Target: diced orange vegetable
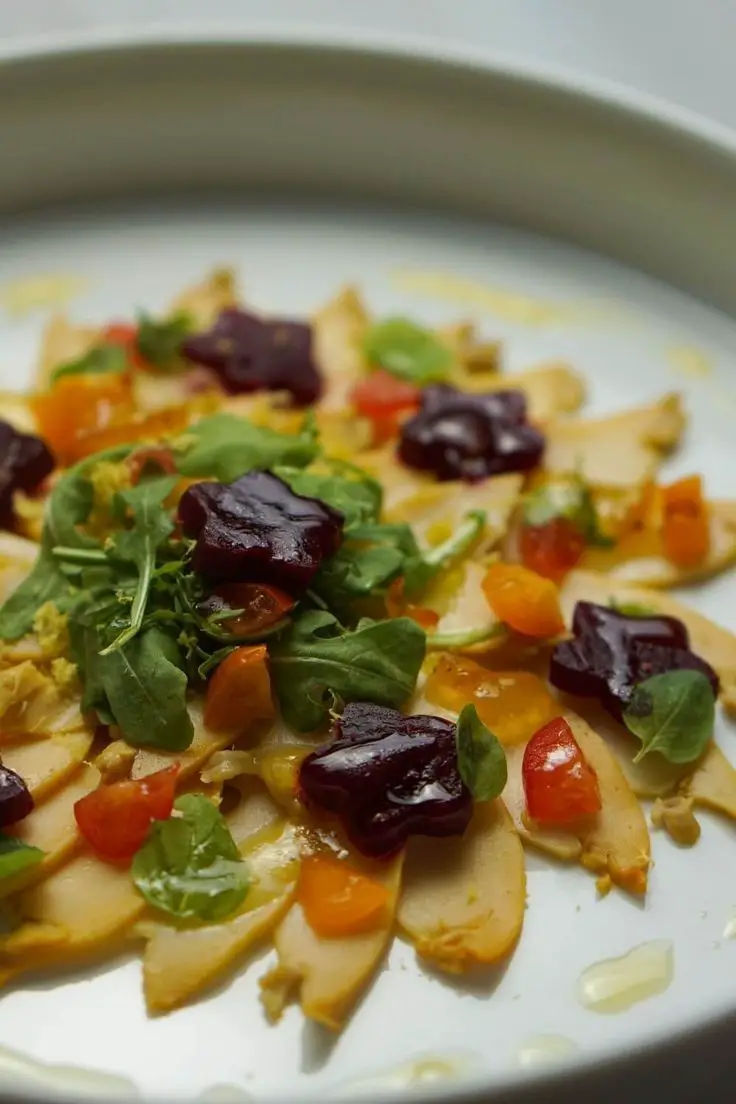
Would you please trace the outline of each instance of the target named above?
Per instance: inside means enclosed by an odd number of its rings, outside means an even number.
[[[46,440],[62,464],[72,463],[96,449],[85,450],[82,439],[101,434],[111,423],[133,418],[134,410],[130,378],[125,374],[90,374],[61,377],[50,391],[35,395],[30,400],[30,405],[36,419],[40,435]]]
[[[189,422],[189,413],[187,407],[182,405],[162,409],[143,417],[133,415],[111,421],[108,425],[79,435],[76,448],[76,459],[93,454],[99,451],[139,440],[151,440],[181,433]]]
[[[542,725],[559,715],[559,703],[552,697],[543,681],[532,673],[523,671],[490,671],[471,659],[446,653],[439,657],[425,684],[425,695],[431,703],[458,713],[468,703],[475,705],[479,717],[495,734],[504,745],[509,746],[525,743]]]
[[[389,617],[407,617],[415,621],[426,630],[431,630],[436,627],[440,619],[440,614],[429,608],[416,605],[407,601],[404,596],[404,581],[402,577],[390,584],[386,596],[386,609]]]
[[[701,476],[692,476],[680,480],[663,489],[663,519],[661,533],[664,553],[669,561],[682,568],[693,568],[701,564],[707,556],[710,548],[710,529],[708,508],[703,496]]]
[[[497,562],[489,567],[482,584],[484,593],[490,607],[499,619],[516,632],[535,638],[546,638],[553,637],[564,631],[564,621],[561,613],[558,590],[553,582],[522,566]]]
[[[265,645],[238,647],[218,666],[208,685],[204,710],[204,721],[206,726],[216,732],[225,731],[246,731],[254,721],[271,719],[275,714],[268,665],[268,653]]]
[[[534,526],[523,526],[520,533],[519,548],[523,565],[541,575],[558,583],[579,562],[585,550],[585,538],[577,526],[570,520],[562,516],[551,519],[546,525]]]
[[[298,888],[298,898],[308,924],[318,936],[336,938],[368,931],[381,923],[389,898],[389,892],[381,883],[357,871],[346,862],[330,856],[320,854],[306,857],[302,860]]]

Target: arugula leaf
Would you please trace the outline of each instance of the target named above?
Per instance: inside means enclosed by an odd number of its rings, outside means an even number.
[[[382,368],[396,376],[419,385],[446,380],[452,367],[452,354],[430,331],[403,317],[391,317],[371,327],[364,339],[364,353],[371,364]]]
[[[0,831],[0,879],[6,878],[16,874],[38,863],[44,858],[45,852],[38,848],[27,844],[18,838]]]
[[[469,703],[460,712],[456,728],[456,735],[459,772],[463,781],[477,801],[491,801],[502,793],[507,781],[507,764],[504,750],[496,735],[479,719],[475,706]]]
[[[68,623],[71,657],[77,666],[83,690],[80,708],[82,714],[94,710],[103,724],[116,724],[115,719],[111,712],[101,677],[99,655],[101,645],[98,629],[92,624],[85,624],[71,616]]]
[[[161,369],[180,369],[184,367],[183,362],[180,357],[180,348],[183,341],[193,330],[193,320],[186,311],[178,311],[163,320],[158,320],[143,312],[139,312],[136,345],[138,351],[147,363]]]
[[[311,588],[330,608],[343,612],[356,600],[368,597],[400,576],[405,562],[405,556],[396,548],[375,545],[364,547],[344,543],[332,557],[322,563]]]
[[[349,531],[351,527],[378,520],[382,504],[382,487],[366,473],[364,478],[347,478],[339,476],[284,467],[277,467],[274,473],[285,481],[296,494],[316,498],[340,511],[345,516],[345,531]]]
[[[544,483],[526,497],[523,508],[523,519],[526,526],[542,527],[557,518],[564,518],[576,525],[588,545],[605,548],[615,546],[615,542],[602,531],[598,514],[590,489],[581,476],[575,473],[565,476],[556,477]]]
[[[75,595],[68,578],[63,572],[48,548],[42,546],[31,571],[0,608],[0,637],[6,641],[15,641],[31,631],[37,610],[47,602],[53,602],[61,612],[66,612],[74,602]]]
[[[318,727],[329,714],[331,695],[337,695],[343,702],[364,701],[396,707],[403,703],[413,691],[425,652],[425,633],[415,622],[406,617],[378,622],[365,618],[353,630],[341,630],[336,618],[326,611],[306,611],[297,617],[290,632],[270,646],[271,667],[275,688],[286,723],[300,731],[309,731]]]
[[[633,761],[638,762],[647,754],[657,750],[671,763],[680,764],[693,762],[702,755],[713,735],[715,719],[715,697],[709,680],[701,671],[683,669],[670,671],[650,678],[636,686],[623,718],[626,728],[641,740],[643,746]]]
[[[61,546],[69,548],[101,548],[100,542],[88,535],[79,532],[78,526],[87,521],[94,504],[94,491],[88,474],[101,461],[117,461],[125,459],[132,450],[133,445],[121,445],[102,451],[84,459],[64,473],[52,492],[48,504],[44,534],[44,542],[48,547]]]
[[[139,576],[130,610],[129,625],[119,633],[110,645],[103,651],[103,655],[122,647],[138,633],[142,625],[150,590],[158,548],[173,530],[174,526],[170,511],[164,509],[163,503],[177,483],[177,476],[160,476],[146,481],[117,495],[118,503],[132,513],[133,525],[131,529],[123,530],[112,538],[113,547],[109,554],[134,565]]]
[[[179,919],[213,923],[226,919],[244,902],[249,886],[248,872],[223,816],[207,797],[200,794],[187,794],[176,799],[174,808],[179,815],[153,824],[149,837],[134,857],[131,869],[133,880],[141,894],[150,905]]]
[[[128,743],[137,746],[151,746],[181,752],[190,746],[193,738],[193,725],[186,706],[187,677],[182,668],[182,655],[176,642],[159,628],[151,627],[140,633],[121,648],[97,656],[94,678],[109,704],[110,711]]]
[[[309,421],[298,435],[286,435],[267,428],[257,426],[246,420],[229,414],[216,414],[199,421],[187,431],[187,439],[194,439],[178,460],[178,468],[181,474],[192,477],[209,477],[228,484],[253,468],[271,469],[275,466],[284,465],[300,468],[310,463],[320,451]]]
[[[54,369],[49,379],[52,385],[62,378],[75,375],[124,373],[128,366],[128,359],[126,351],[121,345],[113,344],[101,344],[94,347],[87,353],[77,360],[61,364]]]

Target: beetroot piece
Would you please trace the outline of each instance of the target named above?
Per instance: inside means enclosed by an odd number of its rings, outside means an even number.
[[[295,405],[306,406],[316,402],[321,393],[321,377],[313,359],[311,327],[299,322],[263,319],[241,310],[229,308],[222,311],[211,330],[190,336],[183,342],[182,353],[189,360],[216,372],[225,390],[234,394],[261,390],[289,392]]]
[[[290,595],[298,594],[309,586],[323,559],[335,554],[342,540],[343,514],[318,500],[296,494],[280,479],[267,471],[251,471],[231,484],[203,482],[190,487],[180,499],[179,518],[186,535],[197,538],[192,561],[194,569],[212,581],[269,583],[282,588]]]
[[[386,857],[399,850],[411,835],[446,836],[462,834],[472,817],[473,800],[458,771],[454,724],[434,716],[406,716],[397,711],[369,703],[348,704],[341,718],[334,723],[334,741],[305,758],[300,771],[300,790],[305,802],[338,816],[351,842],[366,856]]]
[[[37,436],[18,432],[9,422],[0,421],[0,525],[7,526],[11,524],[13,517],[12,499],[14,491],[19,490],[29,493],[34,492],[55,467],[55,461],[45,442]]]
[[[698,670],[708,677],[716,695],[719,688],[718,676],[710,665],[691,651],[686,627],[677,618],[655,615],[633,618],[614,609],[580,601],[575,608],[573,622],[574,640],[558,644],[553,651],[550,664],[550,683],[562,691],[580,696],[597,698],[614,717],[620,720],[636,685],[655,675],[678,669]]]
[[[544,439],[540,431],[527,423],[526,397],[519,390],[498,391],[481,394],[466,394],[448,385],[434,385],[423,389],[419,413],[402,424],[398,456],[409,467],[433,472],[439,480],[461,479],[472,482],[497,474],[530,470],[539,463],[544,449]]]
[[[9,768],[0,765],[0,830],[10,826],[21,820],[30,814],[34,807],[34,801],[23,779],[14,771]]]

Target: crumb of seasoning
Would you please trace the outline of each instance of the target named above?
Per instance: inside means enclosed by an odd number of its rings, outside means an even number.
[[[50,669],[52,677],[57,686],[63,691],[67,692],[76,691],[79,687],[77,665],[64,657],[58,657],[52,661]]]
[[[683,847],[693,846],[699,840],[701,828],[693,812],[693,798],[681,795],[677,795],[672,797],[656,799],[651,812],[651,823],[655,829],[664,828],[674,842]]]

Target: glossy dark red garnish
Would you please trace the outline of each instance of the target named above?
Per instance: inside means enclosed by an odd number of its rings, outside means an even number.
[[[462,834],[471,819],[473,806],[471,795],[458,772],[454,723],[434,716],[406,716],[392,709],[368,703],[347,704],[342,717],[334,723],[334,741],[305,758],[300,770],[300,793],[305,802],[338,816],[353,846],[367,856],[386,857],[401,849],[411,835],[446,836]]]
[[[409,467],[432,472],[440,480],[461,479],[472,482],[501,473],[526,471],[539,464],[544,448],[544,439],[540,431],[528,423],[526,399],[522,392],[513,390],[498,391],[481,394],[467,394],[449,385],[432,385],[423,390],[419,412],[403,423],[400,431],[399,458]]]
[[[182,344],[182,353],[189,361],[215,371],[225,390],[233,394],[263,390],[289,392],[295,405],[306,406],[316,402],[321,393],[321,378],[313,357],[312,328],[300,322],[268,320],[235,308],[229,308],[222,311],[211,330],[188,337]]]
[[[201,482],[189,488],[179,502],[179,519],[185,535],[197,538],[192,561],[195,570],[214,582],[256,582],[275,585],[291,595],[300,593],[310,584],[322,561],[336,552],[342,540],[343,514],[319,500],[295,494],[284,481],[267,471],[251,471],[233,483]]]
[[[655,675],[682,669],[698,670],[708,677],[716,695],[719,688],[719,677],[709,664],[690,650],[687,628],[676,618],[656,615],[640,617],[631,617],[614,609],[587,602],[578,602],[575,608],[572,627],[574,639],[557,645],[552,654],[550,665],[550,683],[562,691],[581,696],[597,698],[614,717],[620,719],[636,685]]]
[[[0,830],[16,823],[30,814],[34,807],[34,801],[23,779],[14,771],[0,764]]]
[[[55,467],[55,460],[50,450],[42,439],[34,435],[19,432],[8,422],[0,421],[0,525],[7,526],[12,523],[13,513],[12,498],[15,491],[19,490],[29,493],[34,492]]]

